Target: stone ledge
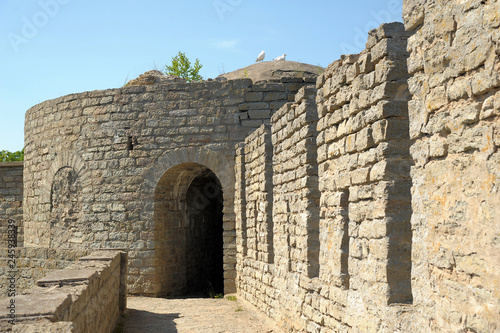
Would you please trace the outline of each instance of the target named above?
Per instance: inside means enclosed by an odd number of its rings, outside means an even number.
[[[37,280],[36,284],[43,287],[53,285],[67,285],[91,280],[97,277],[97,273],[96,269],[88,269],[85,268],[81,269],[68,269],[58,270],[50,273],[45,277],[39,280]]]
[[[98,327],[107,332],[111,332],[116,324],[118,317],[126,309],[126,290],[127,256],[125,251],[96,251],[65,269],[54,271],[36,282],[38,286],[27,291],[27,295],[18,296],[0,301],[3,310],[0,310],[0,332],[6,331],[31,332],[70,332],[66,328],[80,332],[96,332]],[[9,324],[10,316],[14,310],[16,323],[14,327]],[[96,313],[100,313],[99,318],[95,318]]]
[[[38,293],[23,295],[19,295],[14,298],[8,298],[0,301],[0,321],[7,321],[10,319],[9,314],[9,307],[11,303],[11,299],[15,301],[15,314],[18,320],[31,320],[43,318],[47,318],[51,320],[57,319],[71,303],[71,295],[68,293],[52,293],[48,294]]]
[[[86,256],[79,258],[79,261],[112,261],[116,256],[117,252],[115,251],[98,251],[100,252],[95,252],[87,256]]]

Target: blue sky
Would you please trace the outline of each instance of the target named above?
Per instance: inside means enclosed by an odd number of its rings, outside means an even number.
[[[368,31],[385,22],[401,21],[402,0],[353,0],[349,1],[327,0],[190,0],[179,1],[159,0],[0,0],[0,150],[22,150],[24,139],[24,115],[27,109],[43,101],[78,92],[121,87],[129,80],[151,69],[162,70],[180,50],[193,60],[198,58],[203,66],[201,73],[205,78],[211,78],[252,64],[262,49],[266,51],[266,61],[287,52],[287,60],[303,62],[325,67],[343,54],[360,52],[364,47]]]

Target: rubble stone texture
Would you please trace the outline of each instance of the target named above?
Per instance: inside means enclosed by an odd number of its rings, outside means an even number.
[[[412,99],[409,103],[410,135],[412,142],[410,150],[414,163],[411,171],[412,183],[412,228],[413,232],[412,267],[414,303],[417,307],[419,324],[431,331],[494,332],[500,330],[500,248],[499,244],[500,226],[500,154],[498,150],[500,127],[500,1],[405,1],[403,15],[406,29],[412,34],[408,41],[408,70],[410,74],[409,87]]]
[[[245,139],[244,148],[237,149],[236,175],[245,175],[246,181],[236,181],[236,191],[240,196],[236,203],[247,207],[236,207],[236,212],[245,212],[245,219],[238,223],[238,234],[246,235],[239,245],[242,250],[239,266],[238,292],[291,332],[305,330],[318,333],[322,328],[339,331],[354,329],[362,332],[398,329],[402,323],[393,320],[387,312],[402,311],[412,303],[411,274],[411,186],[410,169],[411,165],[408,112],[408,101],[411,97],[408,91],[406,63],[406,46],[408,34],[401,23],[385,24],[370,33],[367,49],[358,55],[346,56],[328,66],[327,71],[318,78],[316,87],[304,87],[296,94],[294,102],[286,104],[272,116],[270,125],[264,125]],[[272,210],[273,237],[268,237],[269,222],[259,219],[267,207]],[[274,243],[274,260],[255,254],[254,249],[265,249]],[[261,191],[260,200],[252,198],[256,191]]]
[[[23,162],[6,162],[4,163],[0,163],[0,248],[4,248],[8,246],[9,234],[8,219],[15,221],[13,225],[17,228],[17,245],[21,247],[23,244],[23,188]]]
[[[369,32],[365,50],[358,54],[345,56],[329,65],[313,85],[308,78],[286,77],[277,82],[254,83],[249,79],[211,81],[187,84],[151,71],[124,88],[71,95],[40,104],[27,111],[24,174],[24,241],[27,247],[78,248],[121,248],[129,250],[128,288],[131,293],[166,297],[187,292],[197,276],[185,268],[206,269],[194,261],[213,249],[194,246],[198,242],[214,242],[214,233],[202,232],[208,207],[192,205],[208,184],[218,185],[204,196],[223,208],[222,233],[224,291],[238,293],[290,332],[492,332],[500,331],[500,191],[500,2],[491,0],[404,0],[403,23],[387,23]],[[19,199],[14,198],[1,207],[14,208]]]
[[[283,78],[281,82],[253,84],[250,79],[185,83],[154,71],[146,73],[123,88],[74,94],[39,104],[27,111],[24,174],[25,224],[26,246],[74,249],[101,248],[129,249],[129,291],[135,294],[164,295],[179,295],[190,291],[190,282],[196,281],[198,271],[203,268],[192,261],[210,250],[201,249],[197,256],[189,245],[205,239],[197,234],[203,233],[203,222],[198,222],[185,216],[196,217],[190,184],[199,176],[212,171],[222,190],[223,216],[220,225],[223,230],[220,247],[225,292],[235,292],[236,239],[233,208],[234,198],[234,145],[264,123],[269,123],[271,114],[293,98],[298,89],[305,85],[313,85],[315,80],[299,78]],[[191,273],[185,270],[186,265],[192,267]]]
[[[12,258],[9,253],[7,248],[0,248],[0,299],[8,297],[8,291],[11,283],[10,279],[13,275],[15,279],[15,288],[17,294],[25,294],[27,290],[35,285],[37,280],[43,277],[49,273],[56,270],[63,269],[69,266],[81,257],[89,254],[90,250],[72,250],[66,249],[23,247],[18,247],[15,251],[16,270],[12,271],[9,267],[9,262]]]
[[[28,290],[26,295],[18,295],[14,298],[9,298],[1,300],[0,321],[0,332],[73,332],[77,333],[92,332],[112,332],[116,326],[119,316],[124,313],[126,306],[126,268],[127,262],[126,253],[118,251],[100,251],[79,259],[79,260],[63,270],[57,270],[36,281],[38,286]],[[14,300],[16,320],[14,325],[9,323],[11,311],[8,307]]]

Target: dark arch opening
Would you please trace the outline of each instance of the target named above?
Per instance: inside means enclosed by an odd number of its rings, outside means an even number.
[[[186,240],[186,274],[188,293],[194,295],[206,295],[211,297],[224,292],[223,260],[223,229],[222,224],[223,218],[222,214],[223,202],[221,185],[214,173],[207,169],[192,181],[187,191],[187,217]]]
[[[195,163],[183,163],[170,169],[160,178],[155,191],[155,228],[157,277],[161,285],[158,295],[163,297],[186,296],[214,296],[224,292],[223,212],[223,193],[221,184],[217,177],[210,169]]]

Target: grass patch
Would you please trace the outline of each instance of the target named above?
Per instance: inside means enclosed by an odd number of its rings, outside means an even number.
[[[236,301],[237,299],[237,297],[232,295],[228,296],[227,295],[227,299],[230,301]]]

